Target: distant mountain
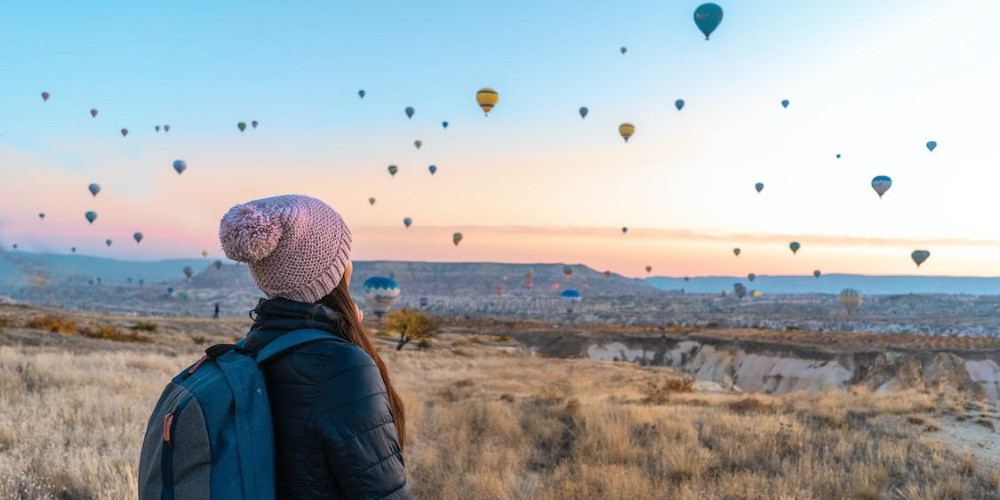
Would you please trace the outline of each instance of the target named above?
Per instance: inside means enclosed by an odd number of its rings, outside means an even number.
[[[880,276],[837,274],[830,274],[815,278],[811,276],[758,276],[752,283],[745,277],[692,277],[688,282],[682,278],[660,277],[648,278],[644,280],[658,289],[691,293],[710,293],[717,294],[724,290],[732,290],[734,283],[741,283],[750,290],[759,290],[766,294],[838,293],[845,288],[855,288],[867,295],[939,294],[1000,295],[1000,278],[994,277],[893,276]]]
[[[9,288],[42,280],[54,284],[73,278],[101,279],[105,284],[125,284],[130,277],[136,282],[141,279],[149,283],[157,283],[184,278],[183,269],[188,265],[197,271],[210,266],[213,261],[208,259],[176,259],[156,261],[126,261],[92,256],[0,251],[0,287]]]

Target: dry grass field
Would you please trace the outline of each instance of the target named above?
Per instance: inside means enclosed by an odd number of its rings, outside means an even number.
[[[698,385],[676,372],[621,363],[537,357],[507,338],[474,333],[474,325],[465,333],[445,333],[431,349],[395,351],[387,338],[384,353],[407,405],[410,440],[406,450],[407,469],[417,498],[450,499],[631,499],[660,498],[683,499],[955,499],[1000,497],[1000,473],[995,464],[949,445],[943,435],[965,425],[991,434],[994,418],[986,404],[933,393],[796,393],[779,397],[698,392]],[[112,317],[64,312],[53,324],[42,310],[0,305],[0,499],[115,499],[136,497],[136,462],[146,419],[164,383],[209,344],[231,341],[249,322]]]

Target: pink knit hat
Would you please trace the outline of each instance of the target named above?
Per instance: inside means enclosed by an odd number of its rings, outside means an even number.
[[[230,259],[248,263],[252,275],[260,289],[270,298],[279,297],[301,302],[315,302],[332,291],[341,281],[348,263],[352,240],[350,230],[337,212],[320,200],[300,195],[284,195],[252,201],[232,207],[221,220],[219,234],[223,250]]]

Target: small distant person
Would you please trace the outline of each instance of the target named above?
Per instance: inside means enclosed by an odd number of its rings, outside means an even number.
[[[220,309],[219,303],[215,303],[214,306],[214,310],[213,319],[219,319]]]

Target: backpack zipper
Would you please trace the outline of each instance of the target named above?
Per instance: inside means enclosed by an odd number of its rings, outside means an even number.
[[[173,461],[174,434],[177,417],[184,408],[194,396],[189,396],[178,404],[174,411],[169,413],[164,417],[163,430],[163,450],[161,454],[161,471],[162,481],[161,500],[174,500],[174,494]]]

